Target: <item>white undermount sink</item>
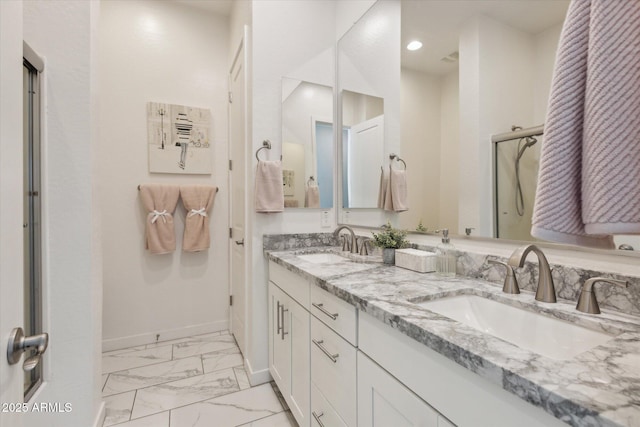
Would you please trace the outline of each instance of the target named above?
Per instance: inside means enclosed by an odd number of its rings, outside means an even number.
[[[297,259],[298,258],[305,261],[316,264],[332,264],[341,262],[350,261],[350,260],[344,257],[331,253],[314,253],[316,254],[311,254],[297,255]]]
[[[493,300],[473,295],[461,295],[423,302],[418,305],[431,311],[440,314],[488,334],[492,335],[517,346],[556,360],[567,360],[606,342],[614,337],[613,336],[585,328],[562,320],[549,317]]]

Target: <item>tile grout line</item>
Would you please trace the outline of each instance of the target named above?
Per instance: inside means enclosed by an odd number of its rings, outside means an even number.
[[[205,399],[192,402],[192,403],[181,405],[167,410],[167,409],[155,413],[149,414],[139,418],[131,419],[130,421],[136,420],[158,414],[163,412],[170,411],[183,408],[197,404],[198,404],[223,397],[225,397],[235,393],[239,393],[250,390],[252,387],[250,389],[240,390],[239,389],[235,391],[210,398]],[[270,415],[274,415],[285,411],[283,410]],[[263,385],[265,384],[260,384]]]
[[[135,390],[134,398],[132,402],[131,411],[129,417],[129,421],[131,421],[133,413],[133,410],[135,406],[137,395],[137,390]]]
[[[234,368],[243,367],[243,365],[230,366],[232,367],[223,368],[213,371],[205,373],[203,368],[202,374],[197,374],[190,376],[182,378],[174,379],[166,381],[159,383],[148,385],[144,385],[140,387],[133,389],[124,391],[120,391],[116,393],[108,395],[102,396],[103,399],[107,397],[111,397],[120,394],[128,393],[128,392],[140,390],[167,384],[173,382],[180,381],[205,375],[206,374],[211,374],[220,372],[226,370],[232,370],[235,377],[235,372]],[[239,385],[237,378],[236,376],[236,381]]]
[[[131,367],[132,368],[123,369],[115,371],[107,372],[102,372],[102,374],[110,374],[122,372],[127,371],[132,369],[136,369],[168,362],[179,360],[183,360],[191,357],[195,357],[204,354],[208,354],[226,350],[233,348],[232,347],[225,348],[213,351],[202,353],[197,353],[192,355],[180,357],[173,359],[173,347],[172,352],[171,359],[158,362],[154,362],[149,364]],[[171,346],[176,345],[175,343]]]

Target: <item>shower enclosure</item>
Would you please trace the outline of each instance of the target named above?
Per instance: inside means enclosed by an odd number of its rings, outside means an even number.
[[[492,136],[493,151],[494,191],[494,237],[513,240],[535,240],[530,233],[531,229],[533,206],[537,184],[540,149],[543,136],[543,125],[525,129],[518,126],[513,126],[512,131]]]

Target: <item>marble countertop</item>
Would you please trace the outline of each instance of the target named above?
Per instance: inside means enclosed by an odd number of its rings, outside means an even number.
[[[309,280],[316,285],[499,386],[573,426],[640,426],[640,317],[603,310],[602,315],[588,315],[575,311],[575,301],[558,300],[558,304],[548,304],[535,301],[533,293],[526,292],[516,295],[504,294],[496,284],[476,279],[461,277],[443,277],[433,273],[423,274],[375,262],[364,262],[366,258],[332,264],[315,264],[298,258],[299,253],[338,252],[338,248],[319,247],[313,248],[266,252],[268,259]],[[521,348],[416,305],[417,302],[460,294],[470,294],[501,301],[614,335],[613,339],[570,360],[554,360]]]

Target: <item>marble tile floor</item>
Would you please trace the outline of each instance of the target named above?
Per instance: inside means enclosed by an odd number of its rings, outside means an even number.
[[[251,387],[243,366],[243,358],[234,338],[228,331],[224,331],[123,349],[103,353],[103,398],[106,408],[106,416],[103,426],[136,427],[228,427],[241,426],[266,427],[293,427],[297,425],[275,383]]]

